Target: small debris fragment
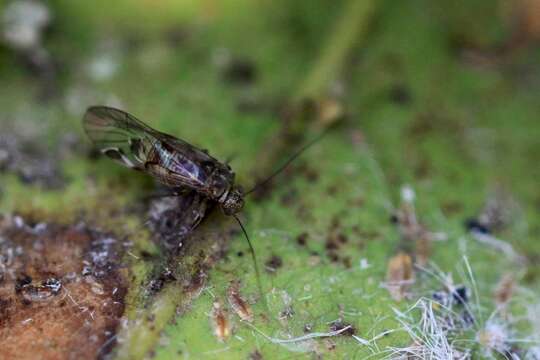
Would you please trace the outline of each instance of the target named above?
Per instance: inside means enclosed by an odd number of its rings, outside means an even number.
[[[283,263],[282,258],[276,255],[272,255],[271,258],[266,261],[265,266],[266,270],[270,273],[275,273],[278,269],[282,267]]]
[[[465,221],[465,226],[466,230],[473,232],[478,232],[484,234],[489,234],[490,230],[485,226],[480,223],[477,219],[473,218],[470,218]]]
[[[215,336],[217,337],[219,341],[224,342],[230,337],[232,332],[228,314],[226,310],[223,307],[220,301],[214,301],[211,316],[211,321]]]
[[[291,305],[288,305],[280,312],[279,317],[280,320],[286,320],[290,319],[294,316],[295,312]]]
[[[62,287],[61,281],[55,278],[50,278],[46,280],[40,285],[31,285],[31,278],[28,277],[24,279],[24,283],[19,281],[16,285],[16,292],[25,300],[29,303],[49,300],[52,296],[58,295]]]
[[[249,322],[253,322],[253,313],[250,305],[242,298],[240,294],[239,289],[240,284],[234,280],[230,285],[227,293],[228,301],[235,313],[239,316],[241,320]]]
[[[433,240],[444,240],[447,236],[442,233],[435,233],[430,231],[418,221],[415,209],[414,202],[416,195],[414,191],[411,187],[406,185],[402,187],[401,192],[402,203],[400,207],[396,213],[392,215],[391,222],[398,225],[404,248],[410,248],[413,243],[414,247],[415,262],[421,266],[425,266],[428,262],[431,251]]]
[[[322,332],[309,333],[301,336],[295,337],[291,337],[291,335],[284,339],[271,337],[266,334],[260,330],[250,323],[245,324],[250,327],[259,334],[263,336],[267,340],[274,344],[278,344],[283,346],[296,352],[315,352],[318,348],[316,343],[313,339],[322,338],[327,338],[339,335],[344,332],[348,331],[351,326],[344,326],[341,330],[321,333]]]
[[[502,277],[497,286],[494,293],[495,302],[498,307],[502,307],[508,304],[511,299],[515,289],[516,283],[514,276],[508,273]]]
[[[339,335],[347,336],[351,336],[356,334],[356,328],[350,324],[344,323],[341,319],[335,321],[331,323],[330,327],[330,331],[335,332],[339,332]]]
[[[510,351],[510,346],[508,342],[510,338],[508,330],[505,324],[501,321],[496,321],[498,319],[494,318],[489,320],[484,327],[477,332],[476,339],[482,347],[485,354],[489,356],[493,353],[505,354]]]
[[[470,292],[467,287],[463,285],[459,285],[455,286],[450,282],[449,282],[446,289],[437,291],[432,294],[432,297],[435,302],[447,308],[451,308],[455,305],[464,305],[468,303],[470,296]]]
[[[456,287],[455,287],[452,292],[452,297],[454,302],[459,305],[464,305],[468,302],[470,297],[469,290],[466,286],[461,285]]]
[[[308,233],[304,232],[300,234],[299,234],[296,239],[297,244],[301,246],[305,246],[309,237]]]
[[[14,288],[16,293],[17,293],[21,292],[24,287],[30,285],[32,281],[32,278],[29,276],[25,274],[24,274],[17,278],[17,279],[15,283],[15,287]]]
[[[414,281],[414,275],[411,256],[405,253],[400,252],[389,260],[387,270],[386,283],[386,287],[390,293],[391,297],[396,301],[401,301],[406,297],[408,289]]]
[[[161,290],[166,283],[176,280],[175,276],[174,275],[170,269],[166,267],[159,275],[157,278],[150,280],[147,287],[148,291],[148,295],[153,295],[161,291]]]
[[[228,82],[235,84],[247,85],[255,82],[257,78],[257,73],[256,68],[253,62],[247,59],[243,58],[230,58],[224,69],[223,74],[224,79]]]
[[[509,226],[509,224],[513,221],[518,210],[518,204],[507,194],[503,190],[497,189],[488,197],[485,204],[480,213],[477,217],[466,220],[465,224],[466,230],[479,232],[483,234],[490,234],[500,231]]]
[[[426,266],[428,262],[429,258],[431,254],[432,240],[432,235],[425,231],[421,232],[415,242],[415,257],[416,263],[420,266]]]
[[[62,287],[62,283],[59,279],[53,278],[49,278],[43,282],[42,286],[48,289],[55,295],[59,293]]]
[[[343,118],[345,114],[345,110],[343,104],[339,101],[337,99],[328,97],[329,98],[323,98],[318,100],[316,104],[317,119],[316,121],[322,128],[328,127]]]
[[[103,295],[105,292],[102,285],[98,282],[96,280],[93,276],[89,275],[91,276],[86,276],[84,279],[86,283],[90,285],[90,288],[93,293],[97,295]]]
[[[360,262],[359,265],[361,270],[364,270],[370,267],[371,265],[369,264],[367,259],[366,258],[362,258],[361,260],[360,258]]]
[[[401,197],[402,201],[399,210],[391,218],[392,222],[398,224],[402,238],[406,241],[415,241],[424,230],[417,219],[414,203],[415,197],[415,191],[408,185],[402,187],[401,192]]]
[[[332,220],[329,227],[328,233],[325,244],[326,254],[331,261],[336,263],[341,261],[346,267],[350,267],[350,259],[348,260],[345,258],[342,259],[338,251],[348,242],[347,236],[342,232],[339,218],[340,219],[339,215],[336,215]]]

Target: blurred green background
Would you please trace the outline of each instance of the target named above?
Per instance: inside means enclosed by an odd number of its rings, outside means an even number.
[[[268,309],[260,299],[252,304],[256,319],[251,326],[240,321],[231,310],[234,336],[222,343],[215,338],[209,314],[215,297],[222,299],[231,280],[240,280],[247,299],[258,297],[253,267],[247,254],[247,245],[240,235],[232,237],[227,255],[210,270],[206,290],[188,302],[181,315],[173,316],[177,299],[161,298],[169,307],[158,326],[134,342],[129,328],[149,326],[131,321],[121,333],[124,340],[110,356],[165,359],[184,358],[256,359],[323,358],[384,358],[391,347],[404,347],[414,341],[406,331],[396,331],[367,345],[348,335],[278,345],[261,335],[284,339],[312,332],[327,332],[336,320],[355,326],[355,335],[364,340],[400,326],[393,308],[405,309],[442,286],[419,270],[411,299],[396,303],[384,287],[389,259],[403,247],[402,233],[389,219],[401,205],[400,190],[407,184],[416,192],[416,215],[429,231],[445,233],[445,240],[432,242],[429,261],[460,283],[459,269],[466,255],[474,274],[481,304],[479,328],[465,335],[465,347],[478,357],[508,357],[478,342],[478,333],[493,311],[493,290],[503,274],[511,273],[519,284],[517,318],[530,308],[540,293],[540,193],[538,183],[540,176],[540,3],[536,0],[446,2],[422,0],[400,2],[363,0],[349,1],[146,0],[92,1],[53,0],[41,2],[21,1],[24,10],[13,11],[14,1],[0,1],[3,40],[0,50],[0,136],[34,144],[24,159],[49,164],[51,168],[0,164],[0,210],[4,213],[32,213],[45,220],[66,223],[82,217],[122,235],[139,228],[144,218],[129,209],[154,188],[150,179],[106,160],[89,157],[90,147],[81,130],[81,118],[88,105],[103,104],[122,108],[156,128],[204,148],[221,161],[230,157],[239,182],[248,187],[329,125],[334,128],[276,180],[270,194],[260,201],[248,198],[243,217],[259,258]],[[518,264],[499,250],[478,242],[464,226],[466,220],[478,216],[487,202],[503,197],[504,226],[489,235],[508,244],[526,259]],[[524,358],[540,339],[533,325],[508,324],[508,347]],[[136,262],[131,271],[137,275],[130,291],[136,293],[155,265]],[[137,249],[154,249],[146,230],[134,236]],[[143,310],[134,295],[125,315],[133,321]],[[335,229],[348,240],[333,251],[328,245]],[[265,264],[274,255],[282,265],[272,273]],[[307,245],[298,245],[297,236],[306,233]],[[283,141],[280,135],[295,134],[294,141]],[[510,338],[527,339],[526,343],[513,343]],[[295,310],[290,316],[282,313],[288,307]]]

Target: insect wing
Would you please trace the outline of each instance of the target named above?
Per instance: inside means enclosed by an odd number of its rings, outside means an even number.
[[[208,176],[208,164],[215,165],[220,163],[204,152],[181,140],[153,129],[128,113],[112,108],[101,106],[88,108],[83,120],[83,126],[88,136],[99,148],[102,153],[128,167],[144,171],[150,174],[168,186],[187,186],[195,190],[204,191],[207,186],[206,180]]]
[[[152,146],[154,138],[151,134],[152,129],[132,116],[122,111],[107,107],[97,106],[88,109],[83,119],[83,126],[85,131],[88,136],[101,152],[112,159],[128,167],[142,170],[146,161],[144,150]]]

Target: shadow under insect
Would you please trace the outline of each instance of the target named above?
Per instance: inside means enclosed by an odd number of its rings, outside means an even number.
[[[163,249],[177,251],[184,245],[184,241],[202,220],[213,205],[209,199],[194,191],[187,191],[182,194],[171,196],[165,196],[151,200],[148,212],[148,225],[153,234],[155,240]]]

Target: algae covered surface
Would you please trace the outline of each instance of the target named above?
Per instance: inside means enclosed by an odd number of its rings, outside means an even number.
[[[81,2],[54,0],[43,2],[24,1],[23,19],[42,19],[43,27],[22,22],[38,33],[33,42],[9,34],[13,1],[0,2],[3,19],[0,74],[0,334],[13,350],[49,327],[71,341],[45,341],[34,350],[45,358],[71,358],[83,352],[90,358],[157,359],[422,358],[537,358],[540,354],[540,216],[540,120],[540,14],[538,1],[405,2],[373,1],[153,1]],[[214,208],[194,231],[174,242],[175,228],[197,204],[191,196],[174,199],[155,196],[164,191],[146,174],[126,169],[95,152],[82,130],[81,119],[87,107],[99,104],[122,108],[157,129],[197,145],[233,168],[238,183],[249,189],[276,170],[304,144],[323,135],[268,184],[247,196],[245,209],[239,215],[254,246],[261,276],[261,294],[247,243],[235,220]],[[63,283],[61,288],[51,288],[51,278]],[[66,316],[46,317],[47,309]],[[47,16],[40,15],[35,5],[43,5]],[[93,345],[81,348],[81,337]],[[22,319],[21,307],[31,316]]]

